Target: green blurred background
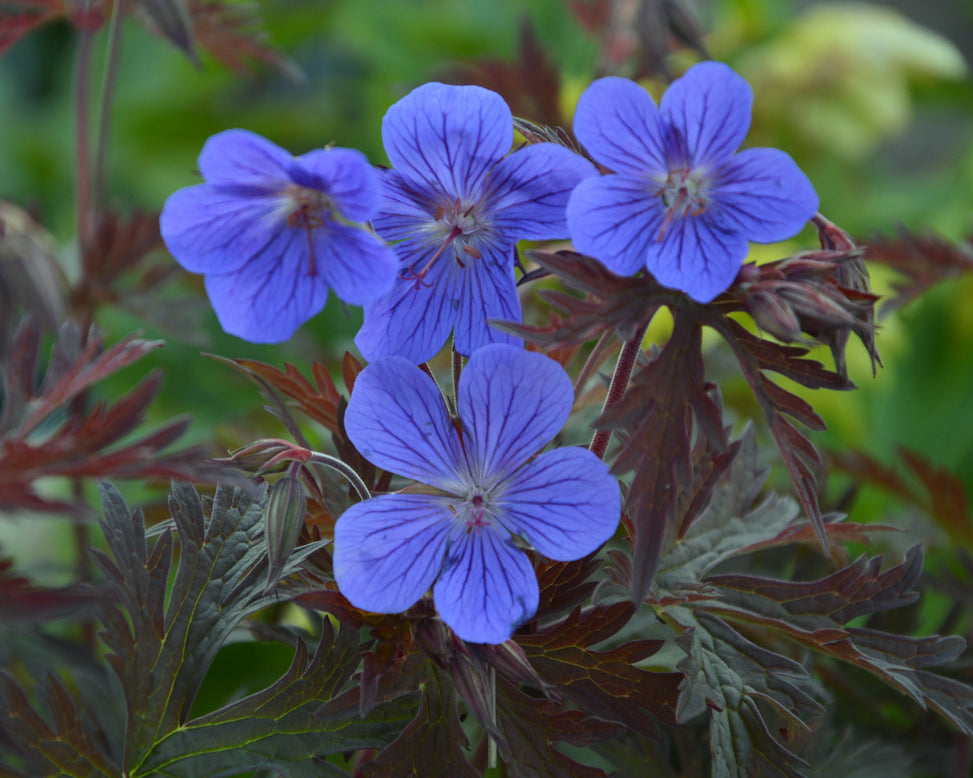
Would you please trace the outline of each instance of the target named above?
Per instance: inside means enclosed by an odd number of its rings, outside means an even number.
[[[376,163],[384,163],[379,124],[386,108],[413,87],[481,58],[509,60],[517,56],[519,26],[526,17],[563,78],[559,102],[566,116],[599,64],[599,44],[576,22],[565,0],[288,0],[255,4],[270,42],[305,75],[302,80],[260,63],[241,75],[202,51],[197,69],[180,50],[131,21],[124,26],[108,173],[108,203],[120,212],[157,211],[172,191],[197,182],[195,159],[206,137],[229,127],[249,127],[296,154],[330,143],[360,148]],[[757,98],[750,145],[773,145],[788,151],[816,183],[825,215],[862,240],[903,227],[961,241],[970,232],[973,209],[973,91],[966,63],[973,59],[973,3],[953,0],[864,4],[740,0],[696,2],[711,55],[732,65],[753,84]],[[891,464],[897,445],[905,445],[956,473],[973,494],[973,277],[946,284],[882,322],[879,344],[886,366],[874,379],[863,349],[853,343],[848,362],[859,392],[810,398],[832,429],[813,438],[825,448],[860,448]],[[283,430],[263,411],[255,388],[224,365],[200,355],[203,351],[307,368],[314,359],[336,367],[361,319],[333,304],[283,346],[255,346],[223,334],[201,297],[201,280],[181,273],[160,310],[103,309],[97,319],[114,340],[137,328],[169,342],[167,348],[102,386],[107,395],[123,392],[154,363],[169,371],[164,392],[152,411],[156,420],[187,412],[195,415],[192,440],[220,439],[227,447]],[[31,34],[0,57],[0,196],[27,209],[50,230],[67,276],[77,273],[72,95],[76,34],[66,23],[55,23]],[[34,531],[24,525],[1,540],[8,552],[32,557]],[[811,232],[785,247],[756,247],[752,258],[767,261],[814,245]],[[94,48],[92,107],[103,63],[105,34],[99,34]],[[880,518],[887,504],[876,496],[855,518]],[[729,404],[747,412],[746,400],[731,381],[724,387]],[[677,72],[695,56],[683,51],[672,59]],[[890,274],[875,274],[877,291],[888,291]]]

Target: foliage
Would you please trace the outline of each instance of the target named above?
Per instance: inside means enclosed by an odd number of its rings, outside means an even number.
[[[480,178],[510,177],[494,187],[443,164],[458,192],[433,210],[423,180],[408,180],[428,147],[454,151],[447,126],[408,137],[380,178],[405,186],[401,212],[354,224],[315,222],[315,199],[286,214],[273,197],[293,197],[295,180],[227,185],[237,212],[259,201],[274,240],[296,227],[314,269],[313,235],[346,228],[385,257],[422,249],[398,282],[416,286],[448,247],[463,269],[494,251],[498,268],[520,273],[504,310],[524,311],[482,337],[526,342],[531,355],[509,345],[440,353],[418,368],[398,357],[368,365],[342,347],[350,337],[318,342],[306,327],[279,350],[208,359],[181,349],[199,333],[203,296],[162,251],[158,210],[108,209],[109,117],[123,60],[121,31],[144,29],[196,66],[231,69],[256,91],[298,82],[307,59],[278,52],[250,4],[190,0],[0,1],[0,54],[11,58],[52,29],[74,37],[76,183],[70,197],[77,222],[75,262],[33,215],[0,202],[0,528],[0,663],[0,776],[583,776],[931,776],[968,774],[973,733],[973,685],[963,635],[973,623],[971,480],[962,463],[900,442],[891,462],[875,434],[854,444],[827,428],[835,392],[854,398],[857,383],[896,374],[899,332],[970,280],[973,242],[917,228],[859,241],[819,213],[810,220],[819,248],[777,246],[714,293],[688,296],[642,270],[626,277],[561,242],[569,191],[598,164],[565,128],[567,98],[582,93],[550,18],[585,57],[588,72],[668,80],[709,54],[738,63],[755,84],[757,132],[786,149],[793,114],[766,120],[794,46],[823,47],[821,15],[765,21],[758,46],[750,10],[736,10],[737,52],[685,0],[532,4],[510,58],[490,51],[431,76],[487,86],[501,96],[441,86],[411,93],[389,120],[435,115],[418,97],[459,95],[502,116]],[[896,60],[895,90],[905,74],[960,78],[963,69],[951,47],[884,11],[877,38],[921,42],[920,54]],[[470,180],[505,203],[522,198],[544,230],[511,219],[496,246],[467,241]],[[850,160],[887,130],[858,117],[857,135],[832,137],[816,122],[798,129],[805,143]],[[71,570],[53,577],[16,544],[16,532],[41,528],[46,552],[69,533]],[[466,600],[448,551],[465,543],[483,562],[480,612]],[[435,506],[439,536],[427,574],[407,505]],[[387,526],[362,535],[380,505],[407,528],[392,564],[370,555],[390,538]],[[843,73],[833,94],[816,81],[809,101],[848,103],[853,76]],[[105,43],[105,81],[91,122],[92,54]],[[474,643],[469,628],[485,613],[503,624],[495,643]],[[517,619],[486,581],[516,574]],[[415,210],[437,231],[428,246],[399,230]],[[857,9],[838,43],[867,42],[868,9]],[[518,568],[481,550],[490,522]],[[218,425],[202,402],[208,391],[240,421]],[[693,219],[702,200],[671,204],[669,219]],[[911,410],[921,421],[933,414],[940,398],[926,395]],[[211,222],[194,212],[188,257]],[[373,23],[335,3],[334,24]],[[413,580],[416,596],[398,597],[396,576]],[[123,334],[135,325],[162,329],[165,335]],[[869,271],[891,290],[880,305]],[[892,119],[901,124],[908,101],[900,93]],[[508,155],[510,122],[523,145]],[[581,139],[605,129],[594,114]],[[375,178],[355,152],[358,179]],[[883,75],[869,64],[865,82],[875,86]],[[290,156],[274,144],[273,158],[286,168]],[[217,334],[215,352],[239,348]],[[485,472],[497,493],[478,491]],[[236,306],[244,329],[257,321]],[[450,597],[467,610],[450,617]],[[561,162],[574,171],[554,182]]]

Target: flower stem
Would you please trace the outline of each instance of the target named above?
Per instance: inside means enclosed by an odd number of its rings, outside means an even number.
[[[93,168],[94,176],[94,185],[90,207],[94,223],[98,223],[104,201],[106,169],[106,161],[110,131],[110,120],[111,106],[118,67],[122,22],[125,11],[125,0],[117,0],[113,7],[109,27],[106,59],[99,101],[99,121],[97,142]]]
[[[648,322],[637,330],[634,336],[623,345],[618,357],[604,406],[604,410],[608,410],[618,404],[623,398],[639,355],[648,324]],[[595,433],[589,448],[594,453],[600,458],[604,458],[612,435],[611,430],[600,430]]]
[[[312,451],[308,461],[323,465],[334,470],[345,477],[355,490],[359,497],[362,501],[370,499],[372,495],[360,476],[348,464],[337,458],[320,452]]]
[[[91,241],[90,206],[90,193],[91,187],[89,157],[89,130],[88,85],[89,71],[93,34],[92,30],[81,28],[75,62],[75,80],[74,91],[75,113],[75,157],[77,224],[80,252],[83,257]]]

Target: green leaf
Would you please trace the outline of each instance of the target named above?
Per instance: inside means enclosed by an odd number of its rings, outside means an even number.
[[[693,619],[695,625],[676,640],[689,656],[678,665],[685,674],[677,709],[677,719],[684,723],[707,711],[710,717],[712,770],[714,776],[748,777],[755,774],[799,776],[803,761],[772,736],[756,701],[761,700],[787,721],[804,728],[803,716],[824,714],[824,710],[814,699],[821,694],[809,671],[794,661],[758,646],[741,635],[720,619],[704,612],[698,612]]]
[[[935,636],[917,637],[893,634],[865,628],[843,626],[847,621],[864,615],[887,610],[914,602],[918,595],[913,589],[922,571],[922,547],[914,546],[900,564],[883,571],[881,556],[868,560],[863,557],[820,581],[793,582],[739,575],[712,576],[707,581],[718,587],[718,597],[700,606],[723,617],[763,625],[807,647],[863,668],[910,697],[924,708],[931,707],[964,732],[973,735],[973,687],[926,671],[921,668],[949,663],[956,659],[966,647],[966,641],[958,636]]]
[[[740,447],[727,475],[716,488],[706,508],[681,538],[676,540],[662,555],[656,580],[661,597],[678,592],[684,586],[695,586],[707,572],[722,562],[742,552],[755,544],[775,538],[796,520],[799,510],[794,499],[770,494],[755,508],[754,504],[767,477],[767,469],[758,465],[755,429],[748,425],[740,439]]]
[[[218,487],[209,516],[204,513],[201,499],[191,485],[176,483],[171,491],[170,506],[175,532],[165,531],[154,541],[147,541],[140,511],[130,512],[119,494],[108,483],[101,486],[104,515],[102,525],[112,557],[93,552],[120,603],[106,608],[102,618],[106,629],[101,635],[110,652],[107,658],[122,683],[128,711],[125,764],[136,768],[159,741],[184,725],[201,682],[221,646],[245,616],[277,601],[272,594],[265,594],[267,552],[264,531],[265,490],[254,496],[242,491]],[[311,548],[298,548],[281,572],[282,577],[293,573]],[[179,538],[179,563],[168,592],[174,535]]]
[[[0,673],[0,732],[5,735],[20,753],[28,773],[6,772],[0,766],[0,775],[59,776],[63,775],[112,778],[119,774],[119,769],[96,736],[90,730],[85,719],[57,677],[52,674],[47,674],[41,696],[53,720],[49,721],[36,711],[21,688],[8,676]]]
[[[188,777],[193,776],[233,776],[245,771],[267,769],[281,772],[293,778],[312,778],[323,775],[345,775],[342,771],[326,761],[326,755],[360,749],[381,747],[394,737],[412,716],[414,695],[376,707],[366,719],[359,719],[354,713],[346,719],[320,718],[315,715],[322,701],[331,699],[349,680],[359,665],[359,644],[357,631],[344,627],[336,633],[326,619],[317,649],[312,658],[303,640],[298,640],[294,659],[289,669],[273,686],[214,712],[190,721],[161,738],[131,775]]]

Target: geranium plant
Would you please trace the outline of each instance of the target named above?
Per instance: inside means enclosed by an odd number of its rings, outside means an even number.
[[[815,393],[853,390],[846,353],[851,340],[877,372],[881,337],[864,249],[832,219],[795,151],[746,145],[755,93],[742,75],[708,55],[702,29],[684,2],[640,3],[638,44],[619,60],[619,20],[575,4],[574,15],[602,45],[601,74],[580,90],[572,121],[557,116],[560,77],[527,27],[518,64],[486,60],[461,72],[481,84],[400,84],[380,124],[385,160],[323,137],[318,148],[296,154],[257,132],[233,127],[199,139],[198,183],[172,192],[153,216],[120,217],[105,207],[107,130],[122,29],[138,21],[196,58],[201,47],[236,68],[248,57],[290,73],[294,67],[254,32],[249,12],[226,3],[37,1],[0,4],[0,48],[62,16],[79,39],[76,202],[80,269],[64,279],[26,216],[0,210],[0,291],[25,288],[0,313],[0,513],[55,514],[70,523],[77,563],[73,581],[45,584],[9,554],[0,559],[0,777],[81,776],[669,776],[964,775],[973,741],[973,688],[958,631],[970,627],[969,555],[955,553],[937,584],[956,600],[946,616],[916,625],[915,602],[931,586],[922,543],[893,544],[896,519],[859,521],[854,496],[864,484],[877,485],[973,547],[962,481],[912,452],[901,453],[909,476],[858,451],[823,451]],[[153,409],[162,369],[123,391],[120,373],[164,345],[136,334],[113,341],[100,324],[133,299],[171,305],[179,289],[209,303],[229,344],[276,343],[293,361],[279,366],[248,357],[192,356],[226,374],[251,378],[270,416],[228,433]],[[968,245],[909,238],[876,241],[867,257],[901,275],[899,304],[973,268]],[[363,317],[345,356],[309,333],[331,297]],[[94,33],[104,27],[108,37],[98,139],[90,139],[86,95]],[[193,385],[196,367],[170,363],[168,381]],[[129,486],[172,481],[164,503]],[[780,244],[772,261],[753,262],[750,244]],[[853,488],[837,498],[828,478],[839,471]],[[526,104],[547,115],[513,117]]]

